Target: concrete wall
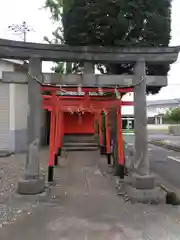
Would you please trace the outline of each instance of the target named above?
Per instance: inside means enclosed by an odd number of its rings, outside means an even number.
[[[178,125],[162,124],[160,125],[148,125],[148,132],[151,133],[163,133],[172,134],[176,136],[180,136],[180,125],[176,124]]]
[[[180,125],[170,125],[169,128],[169,133],[175,135],[176,136],[180,136]]]
[[[158,125],[150,124],[147,126],[148,130],[167,130],[169,126],[169,124],[160,124]]]
[[[151,124],[153,125],[149,124],[147,127],[149,133],[169,133],[169,125],[167,124],[157,124],[159,125]]]

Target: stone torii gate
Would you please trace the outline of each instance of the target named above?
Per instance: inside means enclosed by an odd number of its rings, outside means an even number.
[[[41,112],[41,95],[40,86],[35,79],[47,83],[55,83],[63,85],[77,86],[79,83],[83,86],[105,86],[134,87],[135,133],[135,160],[138,165],[137,172],[132,174],[132,184],[126,189],[131,198],[140,199],[157,199],[159,195],[159,191],[156,187],[154,177],[150,174],[149,167],[147,131],[146,98],[146,86],[167,86],[167,78],[163,76],[146,76],[146,63],[156,64],[163,63],[171,64],[177,60],[178,52],[178,48],[174,47],[148,48],[116,48],[94,47],[72,47],[64,45],[56,45],[27,43],[0,39],[0,58],[20,59],[29,61],[29,74],[4,72],[3,81],[7,83],[24,83],[28,82],[28,100],[29,104],[28,115],[28,146],[27,159],[24,177],[19,181],[18,188],[19,193],[24,194],[36,194],[44,191],[44,179],[39,170],[39,148],[40,134]],[[41,65],[42,61],[47,61],[84,62],[85,66],[85,73],[83,76],[70,74],[62,76],[58,74],[42,74],[41,69]],[[93,71],[95,63],[135,63],[134,76],[124,75],[95,75]]]

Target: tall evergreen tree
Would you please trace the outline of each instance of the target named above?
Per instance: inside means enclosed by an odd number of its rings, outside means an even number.
[[[46,0],[45,7],[49,9],[52,15],[52,19],[55,21],[59,21],[60,26],[53,34],[55,43],[62,43],[62,39],[65,44],[82,46],[86,45],[97,46],[141,47],[157,47],[168,46],[170,39],[171,0]],[[106,71],[105,72],[117,74],[132,74],[133,69],[133,65],[124,63],[125,64],[109,64],[105,66]],[[166,75],[169,70],[169,65],[165,64],[151,65],[147,65],[147,74],[152,75]],[[147,88],[147,92],[156,93],[159,91],[159,87]],[[100,64],[99,67],[100,71],[104,73],[104,69]]]

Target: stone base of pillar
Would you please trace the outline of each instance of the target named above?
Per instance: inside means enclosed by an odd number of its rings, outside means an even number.
[[[28,195],[26,194],[33,195],[38,194],[44,192],[45,190],[45,180],[44,176],[41,176],[37,178],[28,178],[30,179],[21,178],[18,183],[18,187],[17,190],[19,194]]]
[[[101,145],[100,148],[100,153],[101,155],[105,155],[106,153],[106,147]]]
[[[132,187],[136,188],[137,189],[151,189],[155,188],[155,177],[152,175],[146,175],[142,176],[137,174],[132,174]]]
[[[166,195],[164,191],[159,187],[156,187],[152,189],[137,189],[133,187],[130,185],[126,185],[125,187],[125,191],[129,198],[133,201],[143,203],[155,203],[153,204],[161,203],[165,203],[166,201]]]
[[[166,196],[165,192],[159,187],[156,186],[155,181],[155,177],[151,175],[149,175],[141,176],[137,174],[134,174],[132,175],[131,184],[127,184],[125,187],[125,191],[130,198],[131,199],[134,201],[140,202],[143,203],[154,203],[165,202]]]

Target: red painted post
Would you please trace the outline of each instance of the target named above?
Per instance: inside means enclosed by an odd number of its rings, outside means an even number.
[[[58,120],[59,122],[58,116],[58,112],[56,108],[56,115],[55,128],[55,155],[57,153],[58,143]]]
[[[112,164],[111,163],[111,151],[110,140],[110,136],[109,121],[109,114],[107,110],[105,113],[105,119],[106,133],[106,153],[108,161],[108,165]]]
[[[104,155],[104,152],[103,139],[102,124],[102,113],[101,110],[99,114],[98,112],[98,118],[99,132],[99,139],[100,151],[101,155]]]
[[[58,145],[58,156],[61,156],[62,147],[62,143],[63,131],[63,114],[60,110],[59,112],[59,125],[58,123],[59,130]]]
[[[59,141],[59,136],[60,138],[59,130],[60,132],[59,125],[59,112],[57,102],[56,103],[56,108],[55,106],[56,110],[56,121],[55,125],[56,123],[55,128],[55,147],[54,162],[54,166],[57,166],[58,164],[58,153],[59,145],[58,147]]]
[[[103,145],[103,141],[102,130],[102,118],[101,114],[102,113],[98,114],[98,118],[99,130],[99,143],[101,147]]]
[[[62,122],[61,130],[62,128],[61,135],[61,146],[62,148],[62,143],[65,129],[64,124],[65,126],[64,122],[65,118],[64,112],[62,112],[62,117],[61,124]]]
[[[124,154],[123,140],[122,127],[122,121],[121,104],[121,100],[119,106],[117,109],[117,135],[118,151],[118,161],[119,167],[118,165],[119,170],[120,178],[124,178],[125,163]]]
[[[50,126],[50,133],[49,150],[49,154],[48,171],[48,182],[52,182],[53,180],[54,161],[55,147],[55,135],[56,119],[56,112],[55,105],[54,105],[52,111],[51,110]],[[55,97],[53,93],[52,100],[55,100]],[[54,103],[54,101],[52,102]]]

